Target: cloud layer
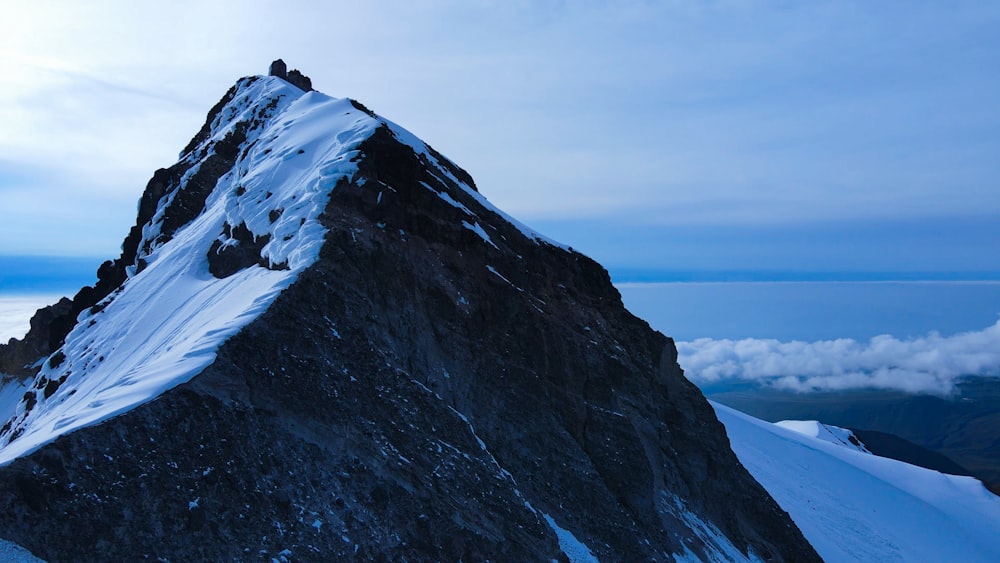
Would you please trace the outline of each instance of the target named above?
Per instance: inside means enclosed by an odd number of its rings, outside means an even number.
[[[57,302],[61,296],[53,295],[32,295],[30,296],[0,297],[0,343],[6,344],[10,338],[21,338],[28,332],[30,319],[38,309]]]
[[[763,339],[719,340],[704,338],[688,342],[678,342],[679,361],[689,379],[701,386],[731,382],[752,381],[766,387],[802,392],[876,388],[943,395],[953,393],[957,378],[964,376],[1000,376],[1000,321],[983,330],[944,336],[933,332],[923,337],[903,340],[889,335],[880,335],[865,341],[841,339],[810,342]]]

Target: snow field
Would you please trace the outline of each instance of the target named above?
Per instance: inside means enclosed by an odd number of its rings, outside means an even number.
[[[813,546],[826,561],[944,561],[987,562],[1000,561],[1000,497],[991,494],[974,478],[949,475],[865,453],[828,438],[808,435],[759,420],[719,404],[712,403],[721,422],[725,425],[733,449],[742,463],[790,515]],[[809,424],[798,424],[800,431]]]

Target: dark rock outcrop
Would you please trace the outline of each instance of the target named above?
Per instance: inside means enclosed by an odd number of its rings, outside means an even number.
[[[548,517],[588,546],[601,561],[664,561],[681,552],[712,559],[727,544],[768,561],[818,561],[818,557],[788,517],[739,464],[709,404],[681,372],[673,342],[628,312],[605,270],[586,256],[530,238],[456,183],[469,175],[436,153],[418,155],[383,126],[361,145],[356,176],[337,185],[320,220],[328,230],[319,258],[265,312],[219,348],[217,360],[195,378],[120,416],[67,435],[0,470],[0,535],[51,561],[120,560],[437,560],[566,561]],[[158,171],[146,192],[181,223],[203,203],[202,185],[176,187],[172,170]],[[258,244],[230,227],[229,236],[248,248],[217,263],[218,277],[252,266],[260,256]],[[216,147],[218,171],[239,148],[235,136],[232,147]],[[149,239],[132,244],[125,240],[138,262]],[[486,238],[463,223],[469,216],[473,212]],[[196,190],[183,198],[164,199],[176,189]]]
[[[71,328],[70,316],[74,302],[64,297],[54,304],[38,310],[31,319],[29,331],[22,340],[11,338],[7,344],[0,344],[0,373],[22,377],[32,376],[38,370],[31,367],[54,350],[53,343],[58,342]]]
[[[279,78],[286,79],[287,77],[287,66],[285,62],[281,59],[277,59],[270,64],[268,74]]]
[[[287,64],[281,59],[277,59],[270,64],[269,69],[269,75],[277,77],[286,81],[304,91],[312,91],[312,86],[311,79],[297,69],[287,70]]]
[[[287,81],[293,85],[305,91],[312,91],[312,86],[311,79],[296,69],[294,69],[288,72]]]
[[[273,264],[261,256],[261,251],[270,239],[270,235],[256,236],[242,223],[235,227],[225,223],[223,236],[229,241],[225,243],[217,239],[211,247],[207,256],[209,272],[214,276],[220,278],[225,278],[248,267],[255,265],[270,269],[287,269],[287,265],[282,263]]]

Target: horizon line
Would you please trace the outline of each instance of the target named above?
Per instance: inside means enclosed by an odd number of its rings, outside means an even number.
[[[831,271],[747,269],[735,270],[701,269],[679,270],[650,270],[614,269],[608,268],[614,286],[667,284],[782,283],[996,283],[1000,283],[1000,272],[986,271],[877,271],[855,270]]]

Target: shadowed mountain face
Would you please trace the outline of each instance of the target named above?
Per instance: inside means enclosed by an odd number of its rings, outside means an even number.
[[[317,220],[326,231],[316,260],[300,271],[275,259],[272,243],[295,233],[254,230],[263,219],[227,220],[213,246],[187,258],[204,263],[203,278],[234,279],[254,269],[299,272],[272,304],[219,347],[213,361],[193,377],[119,415],[68,433],[0,469],[0,535],[51,561],[166,557],[172,560],[564,560],[574,538],[600,560],[670,560],[681,555],[707,559],[819,560],[790,519],[738,463],[710,406],[677,366],[674,343],[626,311],[604,268],[584,256],[546,241],[495,210],[476,190],[465,172],[409,134],[354,102],[353,107],[373,120],[369,133],[348,155],[356,168],[335,183]],[[210,113],[206,127],[188,148],[210,165],[187,162],[157,174],[147,190],[126,256],[107,266],[106,286],[137,284],[140,276],[157,274],[157,245],[179,244],[217,194],[204,191],[206,176],[184,197],[169,194],[204,173],[223,182],[231,169],[250,177],[253,153],[280,137],[254,136],[257,128],[290,117],[253,108],[283,107],[266,98],[253,100],[243,114],[232,109],[247,78]],[[70,396],[66,383],[47,396],[34,376],[7,432],[26,428]],[[57,354],[78,334],[39,326]],[[73,310],[97,306],[96,323],[115,321],[89,293]],[[210,133],[229,119],[232,135],[215,151]],[[285,220],[294,206],[276,206],[265,214],[273,225]],[[26,347],[14,345],[2,351],[22,362]],[[282,163],[313,150],[306,144]],[[163,227],[152,237],[146,223]]]

